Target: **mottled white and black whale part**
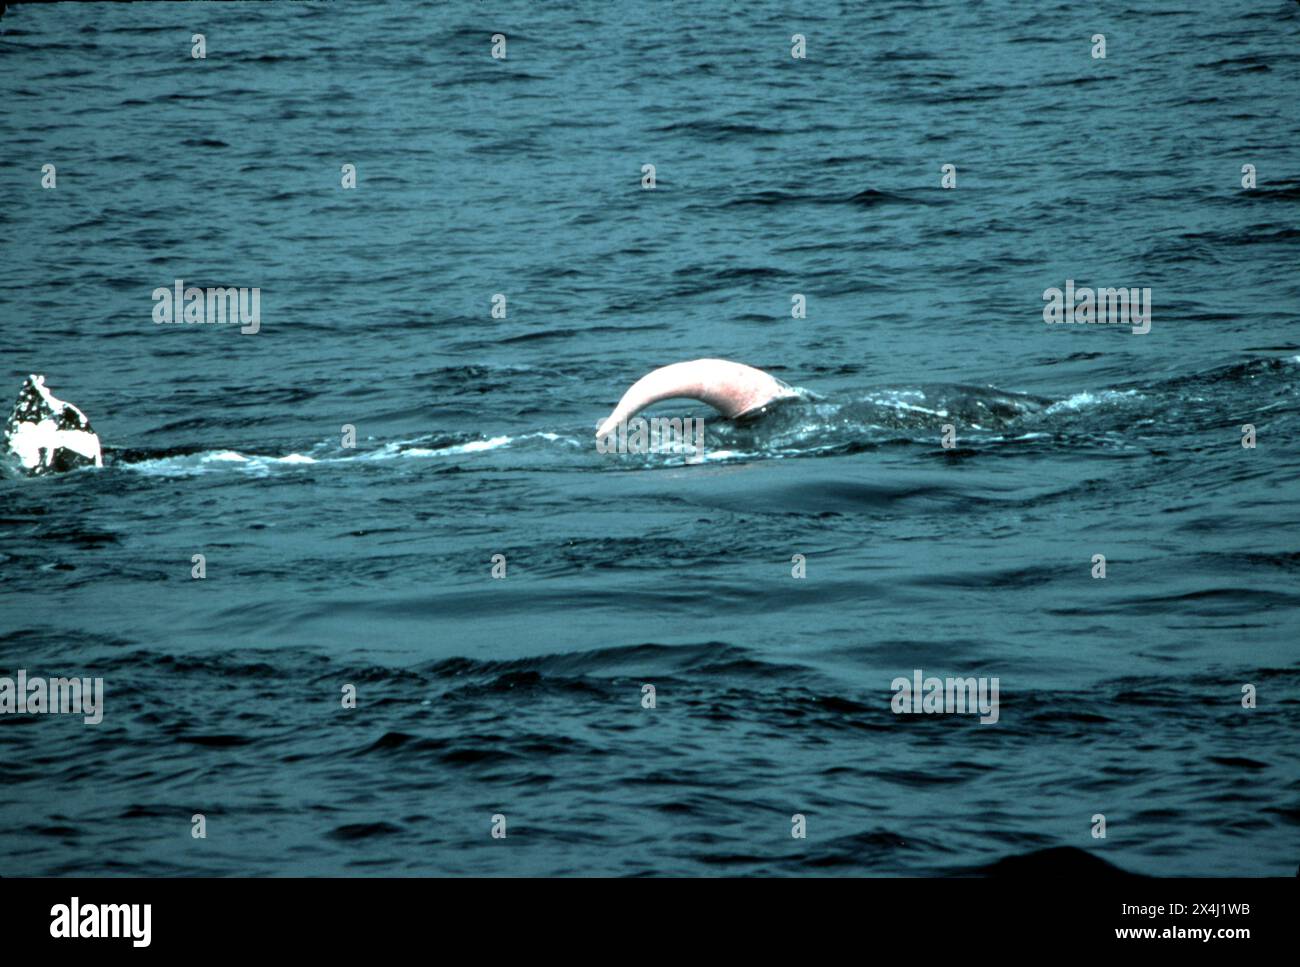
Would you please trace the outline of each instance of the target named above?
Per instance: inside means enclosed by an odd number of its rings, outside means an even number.
[[[77,407],[54,397],[45,386],[44,376],[33,374],[24,381],[13,409],[4,427],[3,450],[10,460],[15,460],[22,471],[30,475],[67,471],[85,466],[103,467],[100,441],[84,413]]]

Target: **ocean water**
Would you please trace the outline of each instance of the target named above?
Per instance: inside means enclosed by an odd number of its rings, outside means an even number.
[[[0,19],[0,359],[8,395],[32,372],[86,412],[107,448],[104,469],[0,481],[0,676],[102,676],[105,716],[0,714],[0,873],[24,874],[263,875],[942,875],[985,871],[1008,859],[1061,855],[1154,875],[1291,875],[1300,861],[1300,509],[1300,4],[1278,0],[1072,4],[891,2],[56,5],[10,7]],[[755,424],[728,424],[697,402],[660,403],[654,414],[705,418],[706,456],[598,454],[591,433],[631,382],[657,365],[704,356],[744,360],[810,393]],[[260,330],[153,322],[152,291],[186,285],[260,288]],[[1150,287],[1152,327],[1044,324],[1044,290],[1083,285]],[[998,679],[999,717],[892,712],[893,680],[923,675]]]

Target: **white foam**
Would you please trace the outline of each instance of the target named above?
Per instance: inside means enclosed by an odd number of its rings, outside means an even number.
[[[253,455],[247,455],[231,450],[219,450],[200,453],[165,457],[118,465],[123,468],[151,475],[193,475],[216,472],[227,467],[250,473],[265,474],[275,465],[315,465],[319,460],[304,454],[292,453],[284,457]]]
[[[940,410],[909,404],[896,400],[889,403],[897,409],[941,417],[947,417],[949,412],[945,409]]]
[[[1053,404],[1045,411],[1048,415],[1066,410],[1075,411],[1096,405],[1111,403],[1133,398],[1139,395],[1137,390],[1118,391],[1114,390],[1108,390],[1095,393],[1085,391]]]
[[[458,446],[447,448],[440,452],[449,454],[481,452],[507,446],[511,441],[510,436],[498,436],[488,440],[474,441]]]
[[[249,455],[227,449],[156,458],[132,463],[118,463],[119,468],[157,475],[193,475],[230,469],[263,475],[278,465],[298,466],[411,459],[443,459],[492,452],[531,440],[541,440],[549,444],[559,443],[570,449],[582,449],[587,443],[572,436],[545,431],[537,431],[517,436],[501,435],[438,447],[416,445],[429,440],[428,436],[391,441],[371,450],[339,452],[334,442],[323,443],[312,449],[316,455],[294,452],[284,456]],[[726,451],[723,458],[734,455]],[[707,459],[718,459],[710,454]]]
[[[430,448],[410,447],[397,451],[395,455],[406,458],[413,457],[427,457],[450,456],[482,452],[497,449],[508,445],[513,439],[508,436],[500,436],[485,440],[479,440],[441,448]]]

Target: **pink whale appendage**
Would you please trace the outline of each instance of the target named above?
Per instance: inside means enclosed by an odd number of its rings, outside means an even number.
[[[630,419],[647,406],[665,399],[682,398],[698,400],[711,406],[730,419],[759,408],[776,399],[799,395],[792,388],[764,371],[744,364],[722,359],[699,359],[671,364],[654,370],[639,379],[626,391],[613,411],[595,432],[598,438],[613,432],[620,422]]]

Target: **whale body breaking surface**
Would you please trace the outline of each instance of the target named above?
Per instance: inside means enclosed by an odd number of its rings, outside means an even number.
[[[700,359],[663,366],[641,377],[626,391],[610,415],[596,429],[597,438],[605,437],[651,404],[677,398],[698,400],[715,408],[725,419],[753,425],[761,418],[769,430],[791,420],[821,419],[827,424],[849,420],[867,424],[906,428],[951,419],[976,429],[1000,425],[1039,412],[1052,403],[1050,399],[986,387],[951,384],[928,384],[915,387],[881,390],[856,398],[830,402],[809,391],[791,386],[760,369],[724,359]]]
[[[932,445],[938,430],[947,449],[962,435],[964,447],[1045,437],[1114,438],[1148,422],[1151,408],[1183,410],[1201,399],[1187,388],[1200,381],[1255,378],[1264,373],[1291,374],[1300,358],[1261,359],[1166,381],[1076,393],[1061,399],[979,385],[928,383],[837,391],[829,397],[785,382],[764,371],[730,360],[702,359],[660,366],[632,384],[597,430],[596,450],[602,454],[600,433],[614,433],[654,403],[671,399],[697,400],[713,407],[720,418],[707,426],[708,460],[826,456],[899,441]],[[381,460],[412,457],[453,457],[517,447],[525,451],[539,443],[559,445],[547,454],[578,453],[591,438],[554,428],[514,435],[440,431],[409,440],[394,440],[354,453],[329,440],[316,443],[308,454],[243,453],[191,444],[158,448],[117,447],[105,452],[88,416],[76,406],[53,396],[41,374],[27,376],[7,421],[0,428],[0,475],[36,477],[83,468],[111,466],[153,474],[188,473],[232,466],[263,474],[272,466]]]
[[[780,441],[794,428],[801,431],[819,427],[828,432],[841,425],[856,424],[903,429],[950,418],[974,430],[1003,424],[1029,414],[1041,412],[1052,400],[985,387],[934,385],[879,391],[860,397],[830,401],[810,391],[791,386],[762,370],[726,359],[699,359],[666,365],[648,373],[633,384],[597,430],[597,441],[655,402],[671,399],[694,399],[711,405],[734,430]],[[46,386],[43,374],[27,376],[0,437],[0,455],[6,468],[28,477],[105,465],[100,439],[81,408],[55,397]],[[236,453],[209,454],[209,460],[245,459]],[[282,462],[314,462],[309,458],[293,455]],[[466,452],[484,445],[469,443]]]

